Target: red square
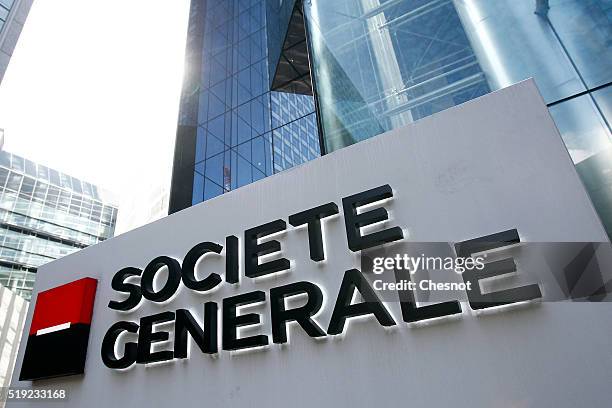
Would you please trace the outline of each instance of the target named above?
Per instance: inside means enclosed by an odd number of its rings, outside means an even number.
[[[85,364],[90,327],[97,284],[97,280],[90,278],[85,278],[48,290],[38,293],[21,368],[20,380],[35,380],[83,373]]]

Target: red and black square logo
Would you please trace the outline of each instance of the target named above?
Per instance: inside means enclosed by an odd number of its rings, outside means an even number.
[[[79,280],[39,293],[36,302],[19,379],[24,380],[33,380],[78,374],[83,373],[85,362],[97,281],[92,278],[84,278]]]

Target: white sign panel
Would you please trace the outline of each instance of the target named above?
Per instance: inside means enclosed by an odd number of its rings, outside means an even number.
[[[546,406],[565,407],[610,405],[612,316],[609,303],[537,302],[547,292],[534,270],[519,270],[511,300],[488,302],[485,288],[468,297],[465,284],[480,285],[478,278],[456,275],[452,298],[425,305],[417,292],[405,292],[394,301],[364,282],[362,250],[385,249],[401,243],[442,242],[459,243],[456,256],[484,236],[523,242],[607,242],[607,237],[577,175],[566,150],[533,81],[526,81],[233,191],[40,268],[24,334],[12,386],[30,389],[62,391],[67,398],[56,403],[74,407],[199,406],[307,407],[316,406]],[[29,399],[14,406],[41,406]],[[499,308],[513,303],[527,306],[519,308]],[[492,308],[500,313],[475,313]]]

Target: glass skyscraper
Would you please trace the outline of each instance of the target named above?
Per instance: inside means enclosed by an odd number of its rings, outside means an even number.
[[[109,203],[105,193],[96,186],[5,151],[0,151],[0,283],[29,300],[37,268],[46,263],[113,236],[117,213],[117,207]]]
[[[232,0],[216,1],[192,0],[187,52],[187,76],[183,92],[170,207],[173,212],[307,160],[379,134],[533,76],[608,233],[612,235],[612,148],[611,143],[612,99],[612,0],[304,0]],[[320,147],[303,152],[302,145]]]
[[[320,150],[315,111],[315,103],[312,95],[301,7],[294,7],[294,1],[274,2],[263,0],[218,0],[214,1],[196,0],[191,3],[187,50],[187,68],[181,102],[170,204],[170,213],[190,206],[319,156]],[[298,35],[287,35],[290,26]]]
[[[5,73],[21,32],[27,16],[34,0],[0,0],[0,81],[1,83]]]

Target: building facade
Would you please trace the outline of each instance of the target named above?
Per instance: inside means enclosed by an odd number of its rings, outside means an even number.
[[[191,5],[186,60],[187,67],[180,108],[169,211],[174,212],[312,159],[320,155],[314,100],[312,95],[301,7],[294,7],[293,2],[247,1],[224,0],[216,1],[194,0]],[[289,27],[296,27],[297,36],[286,35]]]
[[[29,300],[38,267],[46,263],[113,236],[117,214],[117,207],[109,203],[107,195],[96,186],[8,152],[0,151],[0,283]]]
[[[26,19],[33,2],[33,0],[0,0],[0,83],[1,83],[16,45]]]
[[[612,85],[612,0],[400,0],[218,1],[192,0],[187,49],[187,75],[182,100],[170,204],[171,213],[322,154],[326,154],[531,77],[534,78],[608,233],[612,235]],[[318,147],[300,155],[301,146],[317,146],[313,140],[319,139]]]

